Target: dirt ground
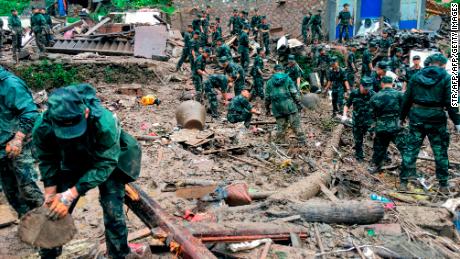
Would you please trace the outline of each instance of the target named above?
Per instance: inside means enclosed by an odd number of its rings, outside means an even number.
[[[302,124],[308,139],[307,143],[304,147],[288,146],[279,146],[275,148],[270,144],[270,134],[274,129],[274,124],[259,125],[257,132],[245,131],[241,124],[232,125],[221,120],[211,120],[208,115],[205,131],[215,133],[212,141],[197,147],[192,147],[169,140],[140,141],[143,153],[141,175],[137,182],[149,195],[161,203],[164,209],[172,215],[183,216],[186,209],[196,210],[197,204],[196,200],[189,200],[178,197],[174,192],[163,192],[166,183],[177,182],[193,179],[214,181],[219,183],[246,182],[250,191],[277,191],[287,187],[313,172],[312,167],[298,156],[317,161],[321,160],[325,146],[337,124],[331,117],[331,106],[328,99],[323,98],[317,110],[304,110],[302,114]],[[135,136],[154,135],[169,137],[179,131],[175,117],[175,111],[185,93],[193,88],[186,72],[180,72],[175,79],[164,85],[156,78],[151,78],[151,82],[141,85],[142,95],[155,94],[161,99],[161,106],[143,106],[139,104],[139,92],[131,89],[140,89],[138,84],[113,84],[99,83],[94,85],[103,104],[117,115],[124,129]],[[368,200],[371,193],[386,194],[395,190],[400,158],[397,151],[390,147],[389,154],[393,161],[388,163],[388,170],[379,175],[373,176],[366,172],[367,163],[357,163],[353,157],[353,140],[350,128],[346,128],[341,137],[341,146],[335,151],[336,157],[333,162],[340,165],[335,172],[330,188],[337,197],[345,202],[349,200]],[[318,224],[319,232],[323,239],[324,250],[328,252],[346,247],[351,243],[356,242],[360,245],[384,245],[401,254],[431,258],[444,256],[436,249],[429,247],[416,238],[410,238],[403,236],[368,235],[360,226],[350,226]],[[104,229],[102,218],[102,211],[98,203],[98,190],[91,190],[86,196],[80,199],[73,214],[78,230],[74,240],[86,242],[79,251],[65,258],[73,258],[92,245],[103,243]],[[0,228],[0,258],[22,257],[35,258],[37,252],[17,239],[17,224],[8,227]],[[258,208],[221,214],[218,221],[261,222],[273,222],[285,204],[270,204],[268,208]],[[202,155],[203,151],[238,145],[250,145],[252,147],[221,154]],[[452,134],[450,156],[451,161],[460,161],[460,137]],[[434,184],[434,162],[418,162],[418,169]],[[129,233],[145,227],[133,213],[127,210]],[[174,61],[161,63],[157,72],[164,78],[171,78]],[[304,242],[304,248],[319,253],[315,235],[311,234]],[[388,211],[381,223],[401,223],[398,212]],[[448,197],[441,197],[436,193],[431,192],[429,198],[430,206],[438,206]],[[354,257],[358,255],[352,251],[326,255],[328,257]],[[366,142],[366,161],[370,160],[373,145],[369,137]],[[306,227],[313,233],[313,224],[301,220],[293,223]],[[420,154],[433,157],[427,141]],[[396,206],[419,206],[417,199],[414,203],[396,201]],[[273,119],[263,115],[254,117],[254,121],[273,121]],[[459,179],[458,168],[452,168],[453,183]],[[239,161],[229,155],[248,160],[259,166]],[[256,100],[256,108],[263,110],[262,100]],[[325,201],[328,197],[321,194],[314,200]],[[168,253],[158,253],[165,258],[174,257]],[[221,106],[222,118],[226,115],[225,108]],[[213,210],[209,205],[201,211]],[[292,138],[287,141],[295,144],[296,140]],[[452,237],[458,242],[458,238]]]

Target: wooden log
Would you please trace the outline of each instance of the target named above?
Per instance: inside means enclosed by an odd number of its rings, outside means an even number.
[[[288,187],[275,194],[270,197],[272,199],[279,200],[283,199],[302,200],[307,200],[315,196],[319,193],[321,189],[321,185],[327,185],[331,182],[332,178],[332,168],[323,167],[312,174],[299,180]],[[326,146],[326,149],[323,153],[323,160],[321,161],[328,163],[335,156],[334,147],[338,147],[340,142],[340,138],[342,134],[344,127],[341,123],[335,129],[329,141]]]
[[[241,146],[237,146],[226,148],[215,150],[208,150],[203,152],[202,154],[206,155],[218,153],[230,151],[240,149],[247,148],[251,146],[249,145],[239,145]]]
[[[292,208],[296,213],[301,215],[302,219],[308,222],[320,222],[330,224],[345,224],[349,225],[360,224],[372,224],[376,223],[382,219],[384,215],[384,207],[379,203],[371,201],[354,201],[348,200],[341,203],[325,202],[309,202],[292,205]]]
[[[125,196],[125,203],[143,222],[146,225],[150,228],[160,227],[169,233],[171,239],[178,243],[186,256],[192,258],[197,259],[216,258],[204,245],[201,241],[193,236],[182,224],[182,222],[168,214],[162,209],[158,202],[157,202],[151,198],[135,184],[131,183],[127,185],[137,193],[139,198],[136,201],[132,199],[133,195]]]

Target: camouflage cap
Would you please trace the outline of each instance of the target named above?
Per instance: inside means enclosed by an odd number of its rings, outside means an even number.
[[[373,86],[373,82],[374,82],[372,78],[368,76],[363,76],[360,81],[360,84],[366,89],[371,89]]]
[[[274,66],[274,70],[277,71],[282,71],[283,70],[283,66],[279,64],[277,64]]]
[[[227,56],[223,56],[221,57],[220,57],[218,61],[220,62],[218,63],[225,63],[229,61],[229,58]]]
[[[212,53],[211,48],[206,47],[203,49],[203,53],[211,54]]]
[[[222,37],[218,37],[216,40],[216,42],[221,41],[223,41]]]
[[[414,55],[416,56],[413,56],[412,60],[421,60],[421,57],[418,55]]]
[[[403,49],[399,47],[397,48],[396,48],[395,52],[398,53],[403,53]]]
[[[372,41],[370,42],[368,43],[370,44],[368,44],[370,48],[375,48],[377,46],[376,42]]]
[[[447,64],[448,60],[444,55],[440,53],[435,53],[437,54],[433,54],[428,57],[427,60],[429,60],[429,64],[437,63],[442,64],[442,65]]]
[[[200,31],[196,30],[192,33],[195,35],[199,35],[202,33]]]
[[[220,21],[221,20],[220,17],[215,17],[216,22],[217,21]]]
[[[61,139],[72,139],[83,135],[87,128],[87,121],[85,117],[85,111],[86,107],[83,100],[79,94],[75,91],[66,87],[64,87],[56,90],[51,94],[48,100],[48,112],[52,125],[53,130],[56,136]]]
[[[264,51],[264,48],[262,47],[258,47],[256,51],[257,51],[258,54]]]
[[[330,58],[330,63],[332,64],[338,62],[338,58],[335,56],[334,56]]]
[[[381,80],[382,83],[393,83],[393,78],[389,76],[383,76]]]
[[[295,56],[293,55],[288,55],[288,61],[295,61]]]
[[[239,9],[235,8],[234,7],[233,12],[238,12],[238,10]]]
[[[379,68],[385,70],[388,68],[388,63],[383,61],[381,61],[377,63],[377,68]]]

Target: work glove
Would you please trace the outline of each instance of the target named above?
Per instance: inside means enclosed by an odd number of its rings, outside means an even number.
[[[25,134],[22,134],[24,133],[18,131],[15,135],[14,138],[9,141],[6,145],[5,151],[6,151],[7,156],[11,159],[15,158],[19,156],[22,150],[23,143],[24,137],[25,139]]]
[[[69,210],[70,207],[73,201],[78,197],[78,193],[75,187],[74,187],[62,193],[57,194],[51,198],[51,203],[49,207],[50,210],[47,216],[53,220],[56,220],[64,217],[68,214]]]
[[[458,133],[460,133],[460,125],[455,125],[456,131]]]

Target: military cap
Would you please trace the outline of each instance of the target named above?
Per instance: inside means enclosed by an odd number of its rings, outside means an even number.
[[[360,81],[360,83],[364,88],[369,89],[373,87],[373,82],[374,82],[372,78],[368,76],[363,76]]]
[[[199,35],[202,33],[200,31],[196,30],[192,33],[194,34]]]
[[[213,22],[209,24],[211,25],[209,26],[213,26],[217,25]]]
[[[403,51],[403,49],[399,47],[397,48],[396,48],[395,52],[398,53],[402,53]]]
[[[82,98],[77,92],[71,89],[64,87],[56,90],[51,94],[48,100],[48,111],[54,133],[59,139],[71,139],[76,138],[84,134],[87,128],[87,121],[85,117],[85,111],[86,107]]]
[[[344,7],[349,6],[349,5],[350,4],[346,3],[342,6]]]
[[[217,21],[220,21],[221,20],[220,17],[215,17],[216,22]]]
[[[243,88],[243,90],[245,90],[251,92],[252,88],[251,90],[251,86],[247,85],[246,84]]]
[[[439,53],[435,53],[437,54],[433,54],[428,57],[427,60],[429,60],[430,63],[429,64],[435,63],[439,63],[443,65],[447,63],[448,61],[446,57],[443,54]]]
[[[293,55],[288,55],[288,61],[295,61],[295,56]]]
[[[234,8],[233,11],[234,12],[238,12],[238,9]]]
[[[389,76],[383,76],[381,80],[382,83],[393,83],[393,78]]]
[[[416,56],[413,56],[412,60],[421,60],[421,57],[418,55],[414,55]]]
[[[254,8],[254,11],[257,12],[258,10],[258,8]]]
[[[318,9],[317,12],[320,13],[323,11],[320,9]]]
[[[11,9],[11,12],[18,11],[15,9]]]
[[[229,61],[229,60],[227,56],[223,56],[221,57],[220,57],[218,61],[220,62],[218,63],[225,63]]]
[[[260,18],[262,19],[266,19],[266,16],[264,15]]]
[[[248,30],[251,28],[247,25],[244,25],[243,28],[243,30]]]
[[[202,17],[202,13],[199,13],[198,12],[197,17],[201,18]]]
[[[257,49],[257,53],[261,53],[264,49],[263,47],[258,47]]]
[[[375,42],[374,41],[370,41],[372,42],[369,42],[369,47],[371,48],[375,48],[377,46]]]
[[[206,46],[203,50],[203,52],[210,54],[212,53],[211,49],[207,47]]]
[[[223,41],[222,37],[219,37],[215,40],[218,41]]]
[[[277,64],[274,66],[274,70],[277,71],[282,71],[283,70],[283,66],[279,64]]]
[[[332,56],[334,57],[331,57],[330,62],[332,64],[336,62],[338,62],[338,58],[336,56]]]
[[[241,12],[244,14],[248,14],[248,11],[244,10]]]
[[[377,68],[379,68],[385,70],[389,67],[388,66],[387,62],[381,61],[377,63]]]

